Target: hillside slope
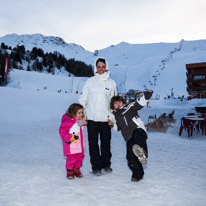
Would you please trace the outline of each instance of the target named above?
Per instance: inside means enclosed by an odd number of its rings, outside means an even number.
[[[46,37],[40,34],[28,35],[21,35],[11,34],[0,38],[0,43],[3,42],[10,46],[15,46],[17,43],[25,45],[26,49],[30,49],[34,46],[41,48],[45,51],[58,51],[65,55],[68,58],[74,58],[83,61],[88,64],[93,64],[94,60],[99,56],[106,58],[108,61],[112,77],[116,82],[118,87],[118,91],[122,93],[127,92],[131,89],[140,90],[147,88],[154,90],[154,95],[163,98],[170,94],[173,89],[175,97],[184,95],[187,96],[186,85],[186,63],[206,62],[206,40],[202,40],[188,41],[182,40],[176,43],[162,43],[140,44],[131,44],[124,42],[96,51],[93,53],[87,51],[80,46],[73,44],[68,44],[58,37]]]

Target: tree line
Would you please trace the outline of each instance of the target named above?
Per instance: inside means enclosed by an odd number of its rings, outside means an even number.
[[[89,77],[94,75],[93,70],[91,65],[88,65],[81,61],[78,61],[73,58],[69,59],[65,58],[65,56],[58,52],[49,52],[45,53],[41,48],[34,47],[31,51],[27,50],[26,52],[24,45],[19,46],[19,45],[13,48],[12,48],[8,46],[4,44],[6,43],[1,43],[0,52],[0,81],[4,81],[4,83],[8,81],[8,75],[5,75],[5,58],[9,59],[8,60],[8,72],[9,72],[11,68],[20,69],[18,70],[36,71],[40,72],[45,71],[52,74],[55,74],[55,70],[59,71],[66,70],[69,74],[69,76],[73,75],[79,77]]]

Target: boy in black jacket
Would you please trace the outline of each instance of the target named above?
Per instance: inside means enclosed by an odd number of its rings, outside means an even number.
[[[131,181],[136,182],[142,179],[144,175],[144,172],[142,164],[146,164],[147,162],[148,153],[146,139],[147,141],[147,134],[146,129],[137,112],[139,110],[143,108],[146,104],[152,95],[153,91],[151,90],[147,90],[140,99],[134,102],[126,104],[126,100],[120,96],[113,96],[110,103],[110,107],[113,111],[112,112],[115,118],[116,122],[113,126],[117,131],[121,130],[122,135],[126,141],[127,151],[127,155],[126,157],[128,161],[128,165],[132,172],[132,176]]]

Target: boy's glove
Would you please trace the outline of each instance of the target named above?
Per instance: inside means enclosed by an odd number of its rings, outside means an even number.
[[[77,122],[79,126],[84,126],[85,124],[84,120],[80,119],[82,120],[78,120]]]

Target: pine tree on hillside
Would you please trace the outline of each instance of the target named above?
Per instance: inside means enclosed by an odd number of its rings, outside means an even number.
[[[8,47],[9,46],[5,45],[6,44],[2,42],[1,44],[1,48],[4,50],[8,49]]]
[[[29,63],[27,66],[27,71],[31,71],[31,68]]]

